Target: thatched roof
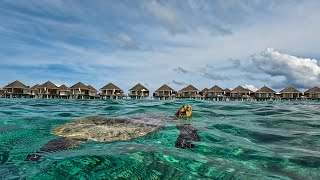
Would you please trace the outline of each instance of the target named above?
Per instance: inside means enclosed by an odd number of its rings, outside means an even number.
[[[226,87],[223,91],[227,93],[230,92],[231,92],[231,90],[227,88]]]
[[[28,90],[38,90],[40,85],[39,84],[37,84],[33,86]]]
[[[206,93],[209,89],[207,88],[203,88],[205,89],[201,90],[202,93]]]
[[[280,93],[301,93],[301,92],[291,86],[289,86],[280,91]]]
[[[70,91],[70,88],[63,84],[63,86],[62,84],[59,88],[59,91]]]
[[[261,87],[258,91],[257,89],[256,93],[277,93],[275,91],[270,88],[266,86]]]
[[[313,87],[308,90],[304,92],[306,93],[320,93],[320,88],[318,87]]]
[[[112,83],[110,83],[106,85],[99,90],[122,90],[120,88]]]
[[[212,87],[209,89],[209,92],[224,92],[224,90],[218,86],[216,85]],[[230,90],[229,89],[229,91],[230,91]]]
[[[180,90],[179,92],[183,92],[194,91],[200,91],[198,89],[191,85],[188,85],[188,86]]]
[[[149,91],[149,90],[139,83],[138,84],[134,86],[134,87],[129,90],[130,91],[143,91],[141,90]]]
[[[70,87],[70,89],[78,89],[89,90],[89,88],[81,82],[79,82]]]
[[[5,88],[17,88],[24,89],[28,89],[30,88],[19,81],[17,80],[13,82],[4,87]]]
[[[56,85],[49,81],[48,81],[43,84],[38,87],[40,88],[55,89],[59,89]]]
[[[239,86],[235,88],[230,92],[233,93],[247,93],[250,92],[248,91],[253,92],[249,90],[242,87],[243,86]]]
[[[98,92],[95,88],[90,85],[87,86],[91,92]]]
[[[171,87],[166,84],[163,85],[159,88],[155,91],[174,91]]]

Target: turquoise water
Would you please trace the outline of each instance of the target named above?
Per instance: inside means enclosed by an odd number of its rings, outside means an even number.
[[[83,101],[73,100],[46,100],[24,99],[0,99],[0,179],[107,179],[218,179],[320,179],[320,101],[283,101],[247,102],[218,102],[187,100],[166,101],[144,100],[108,100],[104,101],[98,100]],[[57,137],[49,132],[57,126],[70,121],[74,118],[91,115],[114,116],[127,116],[153,112],[171,115],[175,113],[178,108],[186,103],[193,106],[193,116],[191,124],[198,129],[198,133],[201,138],[201,142],[196,142],[194,149],[178,149],[173,145],[179,133],[174,124],[167,124],[164,129],[135,140],[110,143],[87,142],[76,149],[44,154],[38,162],[25,162],[24,160],[27,155],[36,151],[50,140]]]

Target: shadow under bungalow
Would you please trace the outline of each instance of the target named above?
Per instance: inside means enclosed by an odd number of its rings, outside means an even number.
[[[132,87],[129,91],[128,96],[126,96],[123,90],[111,82],[99,89],[99,91],[90,85],[86,85],[81,82],[79,82],[69,87],[65,85],[58,86],[50,81],[40,84],[33,85],[32,87],[28,86],[17,80],[10,83],[0,90],[0,97],[5,98],[32,98],[55,99],[120,99],[124,98],[139,99],[149,98],[150,92],[146,87],[139,83]],[[152,94],[153,99],[167,100],[174,99],[196,99],[217,101],[234,100],[246,101],[250,100],[320,100],[320,88],[315,86],[302,93],[302,92],[291,86],[285,88],[278,92],[266,86],[262,87],[255,92],[241,86],[238,86],[231,90],[227,88],[224,89],[216,85],[215,85],[210,88],[205,88],[201,91],[191,84],[177,91],[165,83]]]

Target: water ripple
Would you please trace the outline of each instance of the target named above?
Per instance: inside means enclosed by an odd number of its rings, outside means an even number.
[[[320,179],[320,101],[275,101],[253,102],[221,102],[190,100],[172,100],[168,101],[140,100],[54,100],[28,99],[0,99],[0,179],[22,179],[26,178],[37,179],[90,178],[113,179],[119,178],[144,179],[263,179]],[[147,113],[161,113],[167,115],[174,115],[178,108],[185,104],[193,105],[193,120],[181,120],[168,124],[161,130],[143,137],[126,142],[100,143],[90,141],[77,148],[58,152],[43,154],[40,161],[33,163],[23,161],[28,154],[35,152],[49,141],[58,137],[50,133],[52,129],[62,124],[69,122],[78,117],[97,115],[110,116],[129,116]],[[195,143],[195,149],[178,149],[174,145],[179,133],[175,125],[179,123],[188,123],[197,128],[201,141]]]

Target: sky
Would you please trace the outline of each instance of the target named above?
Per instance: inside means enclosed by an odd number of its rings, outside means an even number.
[[[278,90],[290,85],[300,89],[306,89],[320,84],[320,1],[316,0],[203,0],[108,0],[93,0],[89,1],[63,0],[1,0],[0,8],[0,88],[15,80],[19,80],[25,84],[31,86],[44,83],[49,80],[58,85],[64,84],[71,86],[79,81],[99,89],[111,81],[126,92],[137,83],[141,83],[152,92],[162,85],[167,84],[178,91],[190,83],[200,90],[217,85],[223,88],[233,88],[240,85],[255,89],[265,85]]]

